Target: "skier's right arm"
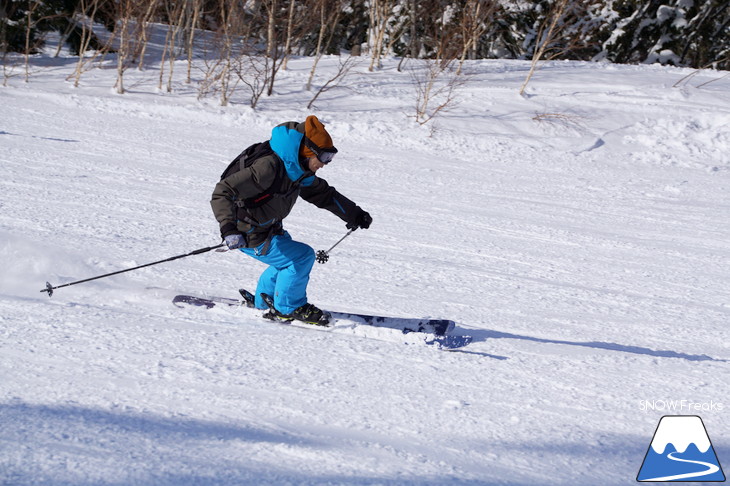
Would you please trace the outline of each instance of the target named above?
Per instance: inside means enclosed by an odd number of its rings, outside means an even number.
[[[256,161],[250,167],[244,168],[217,183],[213,192],[210,203],[214,214],[220,226],[221,236],[224,238],[229,235],[242,233],[237,229],[237,201],[252,197],[264,191],[273,184],[276,174],[275,159],[267,157]]]

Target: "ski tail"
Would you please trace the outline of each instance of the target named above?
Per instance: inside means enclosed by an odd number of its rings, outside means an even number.
[[[242,297],[246,307],[251,308],[255,308],[255,296],[250,292],[245,289],[241,288],[239,292]]]

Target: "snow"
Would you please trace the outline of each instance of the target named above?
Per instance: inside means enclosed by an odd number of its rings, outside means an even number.
[[[730,463],[730,420],[727,408],[730,300],[730,81],[714,71],[705,70],[674,87],[690,70],[650,65],[622,66],[601,63],[551,62],[537,71],[523,98],[517,94],[530,63],[498,60],[466,62],[469,79],[457,96],[460,104],[423,127],[414,122],[415,92],[409,71],[397,72],[398,59],[385,59],[383,69],[370,74],[364,59],[342,86],[319,97],[314,112],[325,121],[341,153],[319,174],[373,215],[372,228],[355,232],[334,250],[328,263],[313,269],[309,300],[331,310],[454,319],[459,332],[475,338],[463,352],[444,352],[386,331],[317,332],[265,323],[241,309],[178,309],[169,302],[177,292],[235,297],[237,287],[253,288],[262,266],[236,252],[211,252],[55,291],[50,300],[41,289],[174,256],[220,242],[208,198],[226,163],[252,142],[265,140],[276,123],[304,119],[313,92],[303,91],[312,60],[296,57],[277,77],[276,93],[251,111],[242,92],[224,109],[183,82],[183,60],[172,93],[157,92],[157,70],[127,71],[125,96],[113,94],[114,62],[83,74],[80,89],[63,80],[73,71],[74,59],[39,56],[28,83],[15,76],[0,92],[0,335],[0,483],[9,485],[420,484],[525,485],[633,483],[660,417],[684,410],[642,410],[642,400],[678,400],[722,405],[701,414],[721,463]],[[294,238],[325,250],[347,232],[342,221],[301,201],[285,223]],[[337,59],[324,57],[317,70],[320,84],[337,69]]]

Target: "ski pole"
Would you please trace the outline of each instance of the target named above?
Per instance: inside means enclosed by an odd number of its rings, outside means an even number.
[[[321,250],[317,251],[316,256],[316,261],[323,264],[327,262],[329,258],[329,253],[340,243],[351,234],[355,231],[355,229],[351,229],[327,251]]]
[[[57,286],[53,286],[48,282],[46,282],[46,287],[39,292],[47,292],[50,298],[52,295],[54,290],[57,289],[107,277],[158,264],[171,261],[182,258],[207,252],[221,247],[226,244],[222,243],[216,246],[201,248],[186,254],[179,255],[162,260],[142,265],[135,267],[81,280]]]

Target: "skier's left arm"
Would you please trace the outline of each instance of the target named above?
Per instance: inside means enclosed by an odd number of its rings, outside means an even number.
[[[301,188],[300,196],[308,202],[320,208],[328,210],[347,223],[347,229],[369,228],[372,221],[371,216],[365,211],[353,202],[338,192],[335,188],[331,186],[323,179],[316,176],[314,182],[309,186]]]

